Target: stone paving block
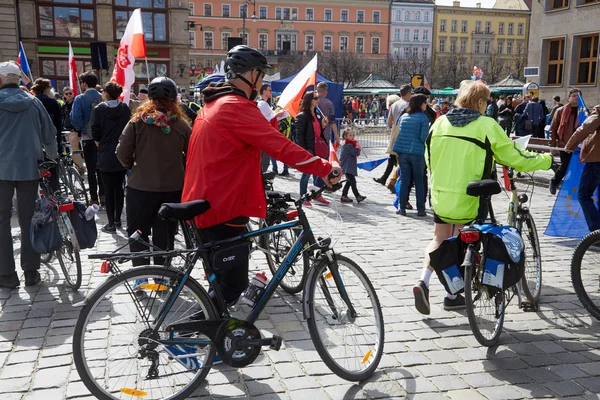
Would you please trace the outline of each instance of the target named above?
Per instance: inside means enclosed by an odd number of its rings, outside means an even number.
[[[438,390],[436,386],[429,379],[425,378],[413,378],[397,381],[403,387],[406,392],[410,394],[417,393],[422,393],[437,392]]]
[[[273,371],[271,367],[267,366],[253,366],[251,365],[241,369],[239,372],[245,376],[244,379],[256,380],[272,378],[273,376]]]
[[[561,380],[561,378],[550,370],[548,367],[542,367],[540,368],[531,368],[523,370],[523,373],[532,378],[536,382],[540,383],[553,382],[557,382]]]
[[[579,395],[585,392],[585,390],[582,386],[578,384],[573,381],[563,381],[559,382],[550,382],[543,385],[558,395],[563,397]]]
[[[500,386],[505,383],[501,380],[496,378],[489,374],[485,373],[477,373],[473,374],[460,375],[464,380],[472,387],[477,388],[495,386]]]
[[[308,399],[313,400],[331,400],[331,398],[324,390],[320,389],[307,389],[301,390],[293,391],[289,393],[291,400],[304,400]]]
[[[445,394],[452,400],[487,400],[484,396],[475,389],[467,389],[463,390],[450,391]]]
[[[317,381],[314,377],[308,377],[304,376],[302,377],[290,378],[284,379],[283,383],[291,392],[303,389],[307,389],[321,387]]]
[[[291,363],[284,363],[278,364],[276,370],[279,376],[285,379],[294,377],[303,376],[305,372],[301,367],[300,363],[296,362]]]
[[[430,360],[424,355],[420,353],[410,352],[394,354],[395,357],[403,367],[406,367],[427,364],[431,364],[431,360]]]
[[[234,384],[218,385],[209,385],[208,390],[213,398],[225,398],[238,397],[247,398],[245,389],[243,384],[239,383]]]
[[[456,390],[467,389],[470,387],[468,383],[463,380],[460,376],[454,375],[450,375],[446,376],[439,376],[430,378],[431,382],[439,389],[444,392],[452,390]]]
[[[9,365],[5,366],[0,373],[0,380],[7,379],[16,378],[31,377],[34,371],[35,363],[33,362],[18,363],[20,364]]]
[[[33,389],[41,389],[61,387],[65,386],[68,381],[69,373],[70,375],[71,365],[67,366],[57,367],[50,369],[44,369],[37,371],[34,377],[33,385]]]
[[[327,394],[333,399],[340,399],[349,398],[358,400],[369,399],[368,395],[364,392],[360,386],[351,384],[343,384],[341,385],[329,386],[324,389]]]
[[[540,384],[535,384],[530,383],[524,384],[514,385],[514,388],[521,392],[524,398],[536,398],[534,399],[543,398],[554,398],[557,396],[551,391],[545,387]]]
[[[489,387],[479,388],[478,391],[482,393],[488,400],[503,400],[522,399],[522,393],[512,386],[497,386],[495,387]]]
[[[6,362],[7,365],[14,364],[29,362],[33,362],[36,361],[40,354],[40,350],[28,350],[24,351],[12,352]]]
[[[245,382],[249,394],[251,398],[261,395],[266,394],[277,393],[281,393],[285,392],[285,388],[278,379],[267,379],[266,380],[256,381],[250,380]]]
[[[60,399],[64,398],[64,394],[65,392],[64,388],[57,389],[35,390],[28,394],[23,397],[23,400],[43,400],[56,399]]]
[[[575,365],[565,364],[561,364],[559,365],[549,366],[548,369],[561,378],[565,380],[569,380],[571,379],[587,377],[589,375],[583,371]]]
[[[587,363],[577,364],[578,368],[579,368],[587,373],[592,376],[596,376],[600,375],[600,363],[594,362],[590,362],[592,363]]]

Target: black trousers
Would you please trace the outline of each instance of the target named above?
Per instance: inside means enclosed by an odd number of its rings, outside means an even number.
[[[572,155],[572,153],[565,152],[561,151],[559,155],[560,157],[561,163],[552,180],[556,186],[560,185],[566,174]]]
[[[13,242],[11,232],[11,223],[12,201],[15,190],[17,195],[17,202],[18,220],[21,231],[20,241],[21,245],[20,253],[21,263],[21,267],[23,271],[34,271],[40,269],[40,255],[33,250],[30,239],[30,228],[32,217],[35,211],[35,205],[38,193],[38,180],[28,181],[8,181],[0,180],[0,275],[9,275],[16,272],[15,259],[13,251]]]
[[[124,204],[124,191],[123,184],[126,171],[105,172],[101,172],[103,187],[104,185],[105,201],[105,205],[109,224],[113,224],[116,222],[120,222]]]
[[[343,197],[347,197],[350,188],[351,188],[354,195],[357,199],[361,196],[357,188],[356,176],[349,174],[345,174],[346,180],[345,186],[344,186],[342,194]]]
[[[98,201],[98,195],[104,196],[104,189],[99,171],[97,169],[97,146],[93,140],[83,140],[83,153],[87,171],[90,196],[91,200]]]
[[[385,184],[390,175],[396,166],[397,164],[397,156],[394,154],[390,154],[389,156],[387,165],[383,175],[381,176],[380,180]]]
[[[157,247],[164,250],[169,250],[174,248],[174,240],[177,229],[177,221],[165,220],[158,217],[158,210],[163,203],[179,203],[181,200],[181,191],[171,192],[149,192],[137,190],[128,186],[127,191],[127,232],[130,237],[135,231],[140,230],[142,239],[148,243],[150,234],[152,235],[152,244]],[[130,245],[131,252],[147,251],[148,247],[133,241]],[[134,266],[145,265],[151,264],[149,258],[136,259],[132,262]],[[162,257],[154,257],[154,265],[163,265],[166,260]]]
[[[248,247],[248,254],[244,257],[240,257],[239,261],[227,269],[223,270],[216,268],[215,274],[221,287],[222,293],[226,302],[230,303],[236,300],[239,296],[248,286],[249,256],[249,251],[250,247]],[[207,228],[201,230],[202,238],[205,242],[223,240],[237,236],[247,232],[245,225],[237,224],[234,226],[225,224],[222,224]],[[208,256],[211,259],[213,251],[209,251]]]

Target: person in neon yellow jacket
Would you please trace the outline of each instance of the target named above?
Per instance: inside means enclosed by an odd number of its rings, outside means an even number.
[[[548,154],[539,154],[523,150],[510,139],[494,119],[484,116],[490,91],[481,81],[466,81],[461,87],[456,103],[457,108],[438,118],[431,128],[426,143],[425,158],[431,174],[431,198],[434,215],[434,236],[426,251],[423,270],[421,278],[413,288],[416,309],[424,314],[430,314],[429,295],[429,280],[433,269],[429,264],[429,254],[440,246],[442,242],[453,235],[453,223],[458,229],[476,219],[479,212],[479,198],[466,195],[467,184],[476,180],[492,178],[495,170],[494,161],[514,168],[518,171],[549,170],[552,164],[552,156]],[[461,295],[453,296],[448,294],[444,301],[444,309],[449,310],[464,308],[465,302]]]

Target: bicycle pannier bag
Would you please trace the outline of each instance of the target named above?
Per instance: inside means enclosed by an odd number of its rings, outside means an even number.
[[[448,293],[455,294],[460,293],[464,291],[464,268],[462,265],[464,257],[464,251],[462,242],[456,236],[445,240],[442,243],[437,249],[430,253],[430,264],[434,269],[440,281]]]
[[[519,282],[524,272],[524,263],[525,259],[524,250],[524,244],[521,236],[516,228],[509,226],[493,226],[489,225],[490,228],[482,227],[482,233],[484,233],[484,265],[483,284],[503,290],[510,288]]]
[[[243,241],[237,243],[224,245],[212,250],[211,260],[214,268],[218,271],[226,271],[239,266],[247,264],[250,252],[251,243],[247,241]]]
[[[46,198],[37,201],[36,210],[31,221],[30,238],[33,250],[40,254],[46,254],[51,253],[60,247],[62,240],[57,222],[55,219],[55,214],[52,207],[48,203]]]
[[[97,238],[97,230],[95,218],[87,220],[85,216],[86,206],[80,202],[74,202],[74,209],[70,213],[71,220],[79,245],[80,249],[94,248]]]

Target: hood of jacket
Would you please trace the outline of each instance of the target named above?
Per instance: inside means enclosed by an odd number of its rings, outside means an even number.
[[[101,108],[103,113],[103,117],[113,120],[121,119],[123,112],[122,107],[128,107],[121,102],[117,100],[109,100],[111,101],[106,101],[99,104],[96,108]]]
[[[35,98],[22,90],[17,86],[8,85],[0,90],[0,110],[15,113],[19,113],[28,109],[32,105]]]
[[[463,127],[476,120],[482,115],[479,112],[471,109],[465,108],[460,108],[456,109],[451,109],[446,115],[446,116],[451,125],[455,127]]]
[[[204,100],[207,104],[215,100],[221,96],[232,94],[238,95],[247,98],[247,95],[243,91],[232,85],[227,82],[222,82],[214,86],[205,88],[202,92],[204,95]]]

